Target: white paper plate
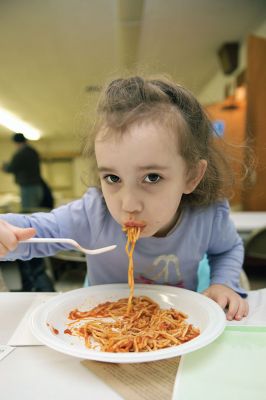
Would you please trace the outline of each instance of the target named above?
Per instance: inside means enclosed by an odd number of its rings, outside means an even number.
[[[225,315],[223,311],[215,302],[204,296],[198,293],[183,289],[169,286],[139,284],[135,285],[134,295],[137,296],[143,295],[148,296],[159,304],[161,308],[174,308],[183,312],[189,315],[188,321],[200,329],[201,332],[199,336],[181,345],[155,351],[138,353],[117,353],[103,352],[86,348],[83,339],[62,333],[66,330],[68,321],[67,317],[70,311],[76,308],[83,310],[87,310],[94,307],[100,303],[107,301],[115,301],[121,298],[129,297],[129,289],[127,284],[110,284],[108,285],[99,285],[70,291],[55,297],[49,300],[44,304],[40,305],[33,313],[31,321],[31,328],[34,335],[44,344],[54,349],[63,353],[84,359],[98,360],[103,362],[126,363],[134,363],[152,361],[170,358],[188,353],[203,347],[215,340],[223,331],[225,326]],[[59,334],[53,334],[48,324],[59,330]]]

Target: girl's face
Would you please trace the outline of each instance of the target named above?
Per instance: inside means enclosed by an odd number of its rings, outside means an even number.
[[[112,135],[107,138],[99,133],[95,143],[96,157],[102,190],[109,211],[116,222],[122,225],[129,220],[145,222],[145,227],[141,233],[141,237],[158,236],[165,236],[176,223],[180,201],[183,194],[192,192],[204,174],[206,166],[202,165],[197,178],[189,179],[185,161],[179,153],[177,141],[173,132],[168,132],[166,127],[157,123],[147,122],[140,124],[134,124],[119,138]]]

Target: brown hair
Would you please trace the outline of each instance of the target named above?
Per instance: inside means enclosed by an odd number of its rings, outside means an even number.
[[[132,124],[150,120],[164,124],[173,129],[176,134],[181,154],[187,163],[188,171],[193,173],[200,159],[205,159],[208,163],[207,169],[204,176],[199,184],[191,194],[183,195],[181,204],[200,205],[208,205],[228,196],[228,190],[232,188],[233,178],[230,166],[222,151],[218,149],[215,140],[215,134],[212,124],[201,106],[192,93],[180,85],[174,83],[166,78],[162,77],[155,79],[145,79],[138,76],[114,80],[104,89],[99,102],[97,111],[98,117],[85,149],[85,155],[93,156],[95,160],[94,147],[94,142],[99,130],[106,135],[113,134],[123,134]]]

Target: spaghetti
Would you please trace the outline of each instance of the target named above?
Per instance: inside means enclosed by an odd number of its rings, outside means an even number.
[[[134,272],[133,255],[136,243],[140,235],[141,230],[141,226],[125,226],[124,225],[123,230],[127,232],[127,241],[125,249],[128,256],[129,263],[128,266],[128,282],[130,289],[130,296],[129,294],[127,313],[129,313],[130,312],[132,300],[134,292]]]
[[[141,229],[145,226],[140,222],[129,221],[122,229],[127,232],[127,241],[125,249],[128,256],[129,263],[128,268],[128,282],[130,289],[129,299],[125,298],[112,302],[105,302],[88,311],[81,311],[77,309],[71,311],[68,317],[71,321],[64,333],[71,335],[82,337],[85,341],[85,345],[89,348],[95,348],[99,347],[101,351],[108,352],[144,352],[162,349],[172,346],[176,346],[191,340],[200,334],[199,329],[190,324],[186,321],[187,315],[174,309],[160,309],[159,305],[148,297],[144,296],[134,297],[134,276],[133,255],[136,243],[140,235]]]
[[[66,333],[84,338],[85,344],[88,348],[94,348],[99,347],[101,351],[108,352],[145,352],[162,349],[172,346],[176,346],[189,341],[199,335],[200,331],[186,321],[187,315],[174,309],[160,309],[159,305],[148,297],[142,296],[132,298],[132,304],[130,313],[127,313],[128,303],[127,297],[114,302],[107,302],[101,304],[89,311],[84,311],[74,310],[70,312],[69,319],[73,321],[69,323],[69,328],[64,332]]]

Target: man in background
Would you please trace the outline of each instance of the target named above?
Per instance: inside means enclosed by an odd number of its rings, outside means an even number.
[[[15,144],[17,149],[10,162],[3,162],[2,171],[14,174],[16,183],[19,185],[21,197],[21,213],[33,212],[40,208],[44,208],[49,209],[53,208],[53,198],[50,188],[41,176],[40,169],[40,160],[38,152],[28,144],[27,140],[22,133],[18,133],[14,134],[12,139]],[[21,291],[48,291],[46,292],[55,291],[51,280],[46,273],[43,259],[39,258],[34,258],[31,260],[25,261],[17,260],[21,277],[22,287]]]
[[[22,133],[18,133],[14,134],[12,139],[15,144],[17,149],[10,162],[3,163],[3,171],[14,174],[16,183],[20,186],[22,212],[39,206],[42,200],[43,194],[43,190],[41,181],[40,166],[40,161],[38,152],[28,144],[27,140]]]

